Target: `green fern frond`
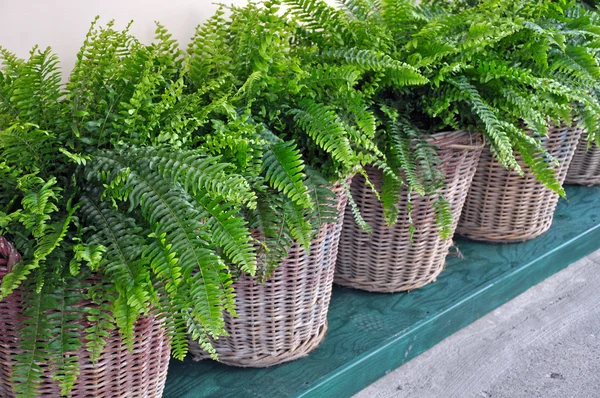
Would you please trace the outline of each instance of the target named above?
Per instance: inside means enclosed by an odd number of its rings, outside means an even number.
[[[15,265],[10,273],[4,276],[0,289],[0,299],[4,298],[13,293],[30,274],[39,267],[43,266],[46,260],[52,253],[56,249],[60,246],[64,238],[71,223],[74,209],[71,214],[68,214],[63,221],[54,223],[48,226],[41,237],[37,237],[35,248],[32,258],[27,261],[23,261]],[[43,285],[43,279],[38,279],[36,283],[38,287],[34,290],[40,291]]]
[[[55,371],[52,378],[58,382],[61,389],[61,394],[66,396],[71,391],[77,380],[79,373],[79,357],[77,353],[82,345],[81,332],[83,328],[81,321],[84,317],[83,310],[80,305],[81,301],[81,296],[79,292],[87,288],[84,283],[77,281],[71,281],[67,282],[63,277],[60,281],[52,293],[52,297],[57,305],[56,310],[48,315],[48,321],[52,326],[52,330],[51,334],[55,337],[56,346],[55,350],[57,359],[54,360]]]
[[[355,220],[355,221],[360,228],[369,233],[371,233],[372,229],[366,222],[363,218],[361,214],[360,210],[353,197],[351,191],[350,185],[345,181],[341,181],[342,184],[345,190],[346,194],[348,198],[348,205],[349,205]]]
[[[359,70],[354,65],[316,65],[310,76],[301,83],[311,87],[316,85],[323,86],[328,88],[332,87],[336,88],[340,87],[353,87],[358,83],[360,76]]]
[[[291,235],[287,214],[284,208],[284,197],[281,195],[273,195],[269,192],[261,192],[257,204],[257,208],[248,213],[249,227],[257,232],[255,239],[258,245],[257,254],[259,268],[257,272],[257,279],[263,283],[279,265],[286,256],[288,250],[294,242],[294,238]]]
[[[86,318],[89,326],[85,330],[85,339],[87,340],[86,349],[90,354],[90,359],[94,364],[98,361],[115,327],[115,320],[113,314],[112,302],[116,299],[114,289],[114,285],[99,282],[89,288],[88,295],[91,304],[87,311]]]
[[[355,159],[355,155],[347,138],[345,130],[336,113],[323,104],[320,104],[309,99],[302,99],[299,104],[299,108],[294,109],[290,112],[294,117],[295,122],[301,128],[314,140],[317,145],[330,154],[335,160],[348,169],[352,169],[357,163]]]
[[[149,167],[155,169],[165,177],[173,181],[178,181],[189,192],[196,194],[203,192],[210,194],[214,198],[221,198],[234,204],[245,205],[251,208],[255,206],[256,198],[246,180],[239,175],[229,172],[232,168],[230,164],[219,162],[219,157],[208,157],[197,150],[174,150],[149,147],[147,148],[132,148],[124,158],[135,159],[141,159],[148,162]],[[124,155],[124,152],[119,152]]]
[[[48,227],[47,222],[51,220],[52,214],[58,211],[57,203],[60,198],[60,188],[56,186],[58,181],[54,177],[47,181],[45,181],[40,178],[32,176],[26,176],[18,180],[25,194],[22,200],[22,205],[24,212],[21,213],[20,220],[27,229],[31,230],[32,234],[35,238],[41,239],[45,234],[46,228]],[[25,186],[31,184],[40,185],[39,190],[32,187]]]
[[[224,308],[233,308],[233,297],[228,286],[231,282],[231,276],[228,269],[219,256],[213,252],[208,243],[212,240],[201,220],[201,213],[191,204],[189,194],[174,185],[170,185],[152,170],[142,158],[133,164],[130,182],[134,188],[129,197],[130,203],[135,207],[139,206],[142,214],[157,236],[167,234],[170,238],[171,250],[178,254],[180,265],[184,275],[192,278],[190,291],[194,298],[194,318],[216,334],[222,333],[224,324],[222,314]]]
[[[331,184],[316,170],[310,167],[307,167],[305,184],[308,188],[308,192],[314,204],[311,219],[312,227],[314,231],[318,231],[323,224],[334,223],[337,221],[338,214],[335,194],[328,188]]]
[[[313,204],[305,186],[303,182],[304,176],[303,172],[304,168],[304,164],[301,155],[294,142],[290,141],[285,142],[265,128],[261,133],[264,139],[263,159],[262,164],[264,174],[267,181],[272,188],[282,192],[287,196],[298,206],[305,208],[312,208]]]
[[[0,153],[3,159],[9,160],[14,166],[27,171],[34,172],[47,169],[51,161],[56,157],[55,150],[52,144],[54,137],[50,132],[42,130],[35,124],[17,122],[0,131]]]
[[[400,199],[401,191],[403,183],[400,175],[394,174],[393,171],[382,171],[383,175],[380,198],[384,212],[384,216],[386,223],[390,226],[395,224],[398,220],[399,210],[398,204]],[[400,170],[400,168],[394,163],[393,159],[389,159],[388,164],[395,169]]]
[[[402,123],[397,121],[389,126],[388,130],[388,134],[390,138],[390,155],[394,158],[394,162],[399,166],[403,173],[403,176],[411,190],[413,190],[421,195],[425,195],[425,189],[418,174],[416,159],[413,156],[410,139],[405,132],[405,127],[406,123]]]
[[[427,83],[428,79],[421,74],[416,68],[403,62],[393,59],[389,55],[372,51],[373,50],[354,48],[341,48],[337,49],[324,50],[321,55],[326,58],[338,59],[343,60],[350,65],[354,65],[367,70],[379,72],[385,71],[392,82],[401,86],[410,85],[419,85]]]
[[[514,145],[516,150],[521,156],[524,162],[535,176],[537,180],[544,184],[547,188],[555,192],[564,197],[565,192],[560,182],[558,181],[555,170],[550,165],[558,161],[550,156],[539,140],[530,136],[525,132],[516,129],[512,133],[514,136]]]
[[[285,200],[284,205],[284,209],[289,227],[291,236],[308,252],[311,242],[313,229],[311,224],[306,220],[306,216],[304,211],[289,200]]]
[[[228,65],[231,61],[226,46],[227,29],[229,25],[228,21],[223,17],[225,13],[225,7],[221,5],[206,23],[197,27],[188,47],[188,54],[191,58],[189,75],[192,81],[198,83],[212,80],[223,71],[223,68],[218,68],[219,65]]]
[[[42,365],[49,362],[51,352],[49,348],[49,343],[53,338],[51,325],[47,316],[47,312],[54,308],[54,299],[49,295],[47,286],[40,292],[29,290],[24,297],[23,308],[23,319],[21,323],[20,342],[21,353],[15,356],[15,362],[11,379],[15,383],[14,390],[19,397],[28,398],[38,398],[37,386],[43,381],[44,371]]]
[[[347,31],[347,22],[343,15],[343,11],[335,8],[329,5],[323,0],[284,0],[284,3],[287,4],[294,15],[307,29],[319,31],[331,36],[337,43],[342,43]]]
[[[450,204],[443,196],[439,196],[433,203],[433,206],[435,210],[436,218],[436,224],[439,230],[439,234],[442,239],[447,239],[451,238],[454,232],[452,227],[453,225],[453,218],[451,209]]]
[[[552,69],[557,70],[563,73],[569,74],[587,83],[596,84],[600,76],[600,68],[597,60],[594,55],[588,52],[585,47],[567,46],[564,53],[558,52],[559,51],[553,53]]]
[[[214,244],[221,248],[229,260],[243,271],[251,275],[256,274],[256,255],[251,241],[250,232],[244,219],[239,216],[239,209],[228,204],[219,199],[212,199],[207,195],[194,195],[194,203],[201,209],[202,217],[211,233],[211,239]]]
[[[12,108],[18,115],[19,119],[37,125],[41,130],[45,130],[55,125],[56,121],[51,118],[61,113],[59,99],[62,95],[61,88],[61,78],[58,57],[52,53],[50,47],[41,52],[36,46],[32,49],[28,60],[21,62],[12,82],[11,96],[9,100]],[[11,64],[15,62],[10,59]]]
[[[112,280],[119,295],[114,305],[115,319],[127,345],[131,347],[133,343],[133,326],[139,315],[148,313],[151,298],[148,293],[147,281],[149,276],[142,256],[145,246],[145,241],[140,234],[141,228],[137,226],[134,219],[125,216],[113,208],[106,202],[98,202],[89,195],[81,197],[81,208],[83,217],[88,225],[93,225],[95,228],[87,242],[96,245],[102,245],[107,249],[102,261],[101,270]]]
[[[465,78],[448,80],[469,97],[471,109],[477,115],[484,125],[487,134],[491,141],[492,147],[498,161],[506,168],[515,170],[517,173],[522,174],[522,170],[514,157],[512,149],[512,144],[507,134],[506,130],[507,124],[500,120],[497,115],[495,109],[488,105],[474,86],[467,82]]]

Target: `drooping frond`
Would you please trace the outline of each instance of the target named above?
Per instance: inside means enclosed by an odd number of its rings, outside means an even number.
[[[307,98],[298,103],[299,107],[291,111],[297,124],[301,128],[324,150],[330,153],[335,160],[345,167],[352,168],[356,163],[354,159],[355,155],[346,136],[345,130],[342,124],[338,120],[338,116],[324,104],[320,104]]]
[[[92,194],[82,197],[82,214],[88,225],[93,225],[95,229],[88,241],[89,243],[104,246],[106,250],[101,266],[102,271],[108,276],[115,285],[120,299],[115,305],[115,320],[128,345],[132,347],[134,335],[133,329],[135,320],[142,314],[148,311],[150,298],[148,294],[147,284],[149,276],[142,257],[145,246],[145,242],[140,233],[141,229],[132,218],[125,217],[105,202],[94,201]]]
[[[255,239],[257,244],[257,255],[259,267],[256,274],[257,280],[264,282],[280,264],[287,255],[288,250],[295,241],[294,237],[291,235],[289,217],[284,207],[284,195],[274,195],[269,191],[263,191],[259,193],[259,198],[256,209],[251,210],[248,214],[249,225],[256,233]]]
[[[499,162],[505,167],[521,173],[520,167],[514,158],[512,145],[506,131],[506,123],[499,119],[494,109],[488,105],[478,92],[476,88],[469,83],[464,79],[450,80],[454,85],[467,95],[470,101],[470,105],[472,110],[479,118],[485,127],[486,132],[491,141],[491,144]]]
[[[390,81],[400,86],[409,85],[418,85],[427,83],[428,79],[420,74],[417,69],[401,61],[395,60],[388,55],[376,52],[366,49],[351,48],[347,49],[343,48],[341,49],[325,50],[322,54],[323,57],[335,59],[342,59],[351,65],[355,65],[364,69],[379,72],[385,71]]]
[[[194,297],[193,317],[205,327],[217,335],[223,330],[223,322],[222,313],[225,308],[232,308],[233,299],[232,291],[228,286],[231,282],[231,277],[228,269],[221,259],[212,249],[209,244],[211,238],[202,220],[202,213],[191,204],[192,199],[186,191],[176,185],[172,185],[159,174],[154,171],[148,159],[135,157],[127,166],[132,169],[127,182],[134,188],[128,196],[132,207],[139,207],[142,215],[156,236],[170,235],[171,251],[177,253],[183,274],[192,277],[190,292]],[[112,164],[113,168],[122,168],[126,165],[118,155],[106,153],[103,159],[106,165]]]
[[[282,192],[300,207],[309,208],[313,206],[311,199],[303,182],[304,176],[303,172],[304,166],[300,153],[292,141],[285,142],[266,129],[261,132],[264,139],[264,145],[262,165],[266,179],[272,188]]]
[[[175,151],[167,149],[159,149],[151,147],[145,148],[134,148],[129,151],[126,158],[135,159],[141,159],[148,162],[149,166],[171,180],[179,182],[188,191],[194,194],[206,192],[213,198],[219,198],[235,204],[253,207],[256,199],[246,180],[238,174],[227,172],[232,170],[231,166],[224,162],[220,162],[218,157],[210,157],[197,150],[181,150]]]
[[[71,281],[67,282],[64,278],[60,278],[59,282],[55,285],[56,289],[51,293],[51,297],[56,305],[55,309],[48,315],[48,321],[52,327],[51,334],[56,339],[55,358],[53,360],[55,368],[53,379],[58,381],[62,396],[63,395],[67,396],[75,384],[80,371],[79,366],[79,356],[74,354],[79,350],[83,343],[81,338],[83,326],[81,320],[83,319],[85,310],[81,306],[81,302],[82,298],[80,292],[87,289],[88,286],[80,281],[75,282]]]
[[[239,215],[240,209],[235,207],[219,198],[215,199],[211,199],[209,195],[202,195],[198,194],[194,196],[194,202],[201,211],[202,219],[205,220],[206,226],[211,233],[211,241],[218,247],[222,249],[227,258],[244,272],[254,276],[256,270],[256,257],[249,231],[245,220]]]
[[[15,384],[15,392],[18,396],[26,398],[34,398],[38,397],[37,386],[43,381],[44,371],[42,365],[49,362],[51,352],[49,348],[49,343],[53,338],[51,325],[48,318],[48,312],[55,308],[54,303],[47,286],[40,293],[32,289],[28,291],[24,298],[23,309],[23,319],[21,323],[20,342],[21,353],[14,358],[15,362],[11,378]]]
[[[307,167],[305,184],[308,188],[308,192],[314,204],[311,217],[313,229],[314,231],[318,231],[323,224],[334,223],[337,221],[338,212],[336,208],[336,200],[334,193],[329,189],[330,183],[314,169],[310,167]]]

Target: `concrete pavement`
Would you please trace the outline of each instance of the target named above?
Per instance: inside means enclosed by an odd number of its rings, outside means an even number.
[[[600,250],[555,275],[448,338],[428,351],[392,372],[354,396],[354,398],[589,398],[600,398]]]

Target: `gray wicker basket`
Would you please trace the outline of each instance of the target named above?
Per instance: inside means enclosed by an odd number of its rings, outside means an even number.
[[[250,277],[244,276],[234,283],[237,318],[226,316],[226,326],[229,336],[224,336],[213,342],[220,362],[230,365],[242,367],[267,367],[290,361],[304,356],[317,347],[324,337],[327,327],[327,316],[332,288],[335,263],[347,197],[341,184],[336,184],[333,189],[337,196],[338,219],[336,223],[323,225],[317,237],[311,242],[309,254],[300,245],[294,245],[289,249],[287,257],[264,284],[260,284]],[[207,355],[196,342],[190,342],[190,352],[194,360],[206,359]]]
[[[488,147],[483,151],[456,233],[473,240],[500,243],[505,243],[526,241],[537,237],[547,231],[551,225],[559,196],[539,182],[519,158],[519,163],[525,172],[524,177],[507,170],[495,160]],[[554,166],[558,180],[563,184],[582,131],[576,127],[551,127],[544,144],[547,150],[560,162],[560,166]]]
[[[385,222],[381,203],[361,176],[356,176],[352,184],[352,195],[360,209],[364,219],[372,229],[372,235],[366,232],[356,224],[352,217],[347,217],[344,223],[335,275],[335,283],[348,287],[375,292],[395,292],[413,290],[434,281],[443,269],[452,239],[441,239],[436,224],[436,214],[432,204],[436,197],[424,197],[412,194],[412,213],[413,223],[416,228],[411,244],[407,211],[408,193],[404,188],[399,202],[400,214],[398,222],[390,228]],[[453,231],[457,224],[483,145],[481,136],[462,131],[434,134],[430,140],[437,148],[446,180],[445,185],[441,192],[450,204],[453,217]],[[382,174],[378,169],[368,169],[368,176],[378,189],[381,184]]]
[[[580,140],[567,174],[565,184],[591,186],[596,185],[600,185],[600,150],[594,142],[588,149],[587,134],[585,132]]]
[[[105,348],[98,362],[93,364],[90,359],[90,354],[84,345],[76,352],[71,353],[79,358],[80,373],[70,396],[78,398],[132,398],[161,397],[166,380],[170,354],[170,349],[166,334],[159,321],[151,316],[140,318],[135,327],[135,339],[132,353],[123,343],[116,329],[107,339]],[[15,357],[21,352],[18,347],[19,337],[19,327],[22,311],[20,293],[17,291],[0,302],[0,376],[0,398],[14,398],[13,385],[11,378]],[[13,246],[0,236],[0,279],[4,277],[20,259]],[[61,396],[58,382],[49,377],[45,377],[37,390],[37,396],[41,398],[56,398]],[[84,328],[90,326],[85,322],[81,322]],[[81,305],[94,305],[88,302]]]

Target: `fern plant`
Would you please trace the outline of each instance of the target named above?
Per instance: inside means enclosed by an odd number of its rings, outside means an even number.
[[[257,4],[252,2],[244,7],[221,8],[210,21],[198,27],[189,47],[190,65],[189,81],[191,86],[201,89],[208,78],[219,88],[209,95],[215,101],[226,98],[233,107],[230,111],[244,118],[256,128],[251,140],[262,148],[262,175],[269,190],[284,193],[277,203],[259,198],[257,210],[249,213],[251,225],[260,229],[265,247],[281,246],[273,243],[273,239],[282,235],[272,223],[279,221],[263,217],[270,211],[274,211],[280,218],[291,223],[284,233],[308,245],[310,233],[326,220],[323,204],[331,199],[319,197],[317,186],[325,182],[342,181],[356,172],[365,175],[364,166],[374,164],[383,169],[398,183],[398,178],[388,166],[376,142],[376,118],[360,83],[364,67],[389,71],[397,85],[420,84],[427,81],[416,69],[402,62],[360,51],[349,55],[353,61],[339,65],[335,60],[340,57],[332,53],[329,58],[316,56],[330,49],[313,42],[305,46],[301,45],[305,38],[299,21],[288,18],[280,13],[281,2],[277,0]],[[216,142],[211,135],[200,138],[200,143]],[[306,216],[314,221],[305,223]],[[283,251],[273,250],[274,255]]]
[[[235,314],[232,281],[243,272],[264,280],[296,241],[307,248],[321,225],[336,220],[334,195],[328,187],[332,180],[344,179],[368,164],[382,162],[383,156],[373,141],[375,120],[355,82],[356,71],[308,62],[295,53],[295,26],[277,16],[275,4],[234,9],[231,19],[221,25],[222,10],[204,27],[199,28],[187,55],[159,24],[153,45],[139,43],[128,31],[99,26],[94,22],[77,57],[76,65],[63,88],[56,58],[49,50],[32,49],[30,59],[21,60],[3,48],[0,81],[0,150],[3,154],[0,234],[13,241],[24,259],[2,281],[0,292],[3,298],[19,289],[24,292],[25,322],[21,341],[24,355],[18,358],[15,373],[19,396],[35,396],[36,387],[49,371],[66,395],[76,381],[77,363],[66,354],[80,349],[83,336],[93,359],[98,359],[113,324],[131,347],[136,319],[153,311],[166,327],[174,356],[181,359],[186,355],[188,333],[214,356],[210,341],[224,334],[223,313]],[[99,304],[91,309],[73,310],[83,298]],[[80,286],[81,296],[69,297],[65,286]],[[50,338],[58,329],[62,345],[50,344]],[[77,327],[84,318],[92,325],[84,330]],[[57,307],[70,316],[52,316]],[[40,364],[56,363],[51,372]],[[254,28],[264,33],[256,39]]]
[[[411,191],[428,194],[436,191],[441,182],[439,173],[435,174],[436,155],[424,141],[429,134],[449,129],[484,132],[497,160],[507,168],[523,173],[514,155],[521,153],[538,179],[551,189],[564,194],[546,160],[548,156],[541,143],[550,122],[570,124],[572,119],[580,119],[588,130],[592,131],[598,115],[598,101],[588,94],[586,84],[580,77],[596,71],[597,65],[580,49],[564,46],[561,37],[572,34],[567,27],[575,29],[588,38],[594,34],[594,28],[587,21],[574,22],[574,18],[564,14],[570,2],[493,0],[448,2],[444,1],[426,1],[416,6],[411,0],[342,0],[340,8],[331,7],[321,0],[284,0],[290,7],[290,15],[301,23],[298,27],[305,47],[319,46],[319,59],[336,60],[338,66],[359,65],[362,69],[359,85],[377,116],[380,148],[390,165]],[[396,73],[367,60],[385,60],[389,64],[402,64],[412,68],[426,78],[427,82],[407,90]],[[395,222],[398,209],[394,208],[399,190],[396,180],[386,178],[382,190],[382,198],[388,223]],[[562,31],[551,27],[562,20]]]
[[[312,195],[329,201],[316,177],[311,191],[291,192],[284,177],[250,159],[252,151],[235,151],[232,157],[228,145],[243,145],[245,132],[256,128],[235,112],[229,100],[186,89],[188,65],[182,52],[163,26],[157,25],[156,40],[151,46],[140,44],[127,30],[115,31],[111,22],[104,28],[93,22],[66,86],[62,86],[57,57],[49,50],[32,49],[29,59],[20,59],[5,49],[0,49],[0,155],[0,234],[13,242],[23,258],[1,282],[0,299],[21,290],[25,315],[20,339],[23,353],[17,357],[13,376],[18,396],[33,397],[44,378],[52,375],[66,395],[76,382],[78,362],[72,354],[86,341],[92,358],[97,361],[115,324],[127,345],[132,348],[136,319],[151,312],[158,315],[167,330],[174,357],[181,359],[186,355],[188,332],[211,354],[215,355],[208,341],[225,334],[223,313],[234,314],[233,276],[240,273],[256,274],[256,250],[247,215],[259,212],[258,200],[263,195],[272,202],[263,182],[265,174],[302,211]],[[287,143],[253,144],[265,159],[282,159],[294,149]],[[85,299],[99,304],[93,308],[80,307]],[[299,167],[293,158],[287,169],[293,172]],[[303,213],[297,223],[307,222]],[[91,326],[81,329],[82,320]]]
[[[578,87],[583,86],[587,88],[586,94],[590,96],[592,100],[598,102],[600,98],[600,54],[598,50],[598,45],[600,38],[600,16],[591,6],[593,2],[589,3],[569,1],[551,18],[547,18],[539,23],[543,30],[538,29],[539,33],[544,33],[542,40],[550,41],[555,37],[565,38],[560,42],[564,49],[564,53],[552,51],[549,62],[552,73],[572,86]],[[584,123],[588,126],[588,145],[593,142],[600,143],[600,125],[593,107],[584,103],[582,107],[580,103],[580,113]]]

